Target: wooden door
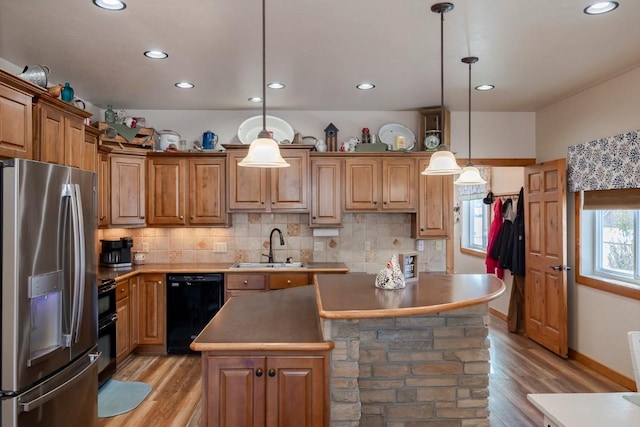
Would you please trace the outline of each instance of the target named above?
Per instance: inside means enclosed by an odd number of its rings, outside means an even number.
[[[32,101],[32,97],[24,93],[16,91],[0,83],[0,156],[11,158],[9,157],[25,158],[29,159],[33,158],[33,144]]]
[[[321,226],[342,226],[342,184],[341,180],[342,168],[342,164],[341,159],[333,158],[323,159],[311,159],[311,198],[310,227]]]
[[[270,356],[267,360],[267,377],[266,381],[267,389],[267,402],[266,409],[267,427],[291,426],[308,427],[321,427],[325,425],[324,420],[324,359],[320,357]]]
[[[567,316],[567,282],[565,261],[566,257],[566,168],[565,159],[547,162],[525,168],[525,251],[526,255],[525,296],[525,328],[527,336],[562,357],[568,357]]]
[[[247,155],[247,150],[229,150],[227,157],[228,207],[230,211],[265,211],[267,207],[268,190],[267,173],[269,170],[264,168],[242,167],[236,165]]]
[[[65,116],[64,121],[64,134],[63,145],[65,164],[72,167],[81,168],[83,163],[83,149],[85,141],[85,135],[83,120],[68,116]]]
[[[64,144],[65,134],[64,115],[61,111],[42,105],[39,108],[40,113],[39,122],[39,150],[40,154],[39,159],[40,161],[62,165],[65,164],[65,149]]]
[[[302,150],[298,149],[288,150],[281,150],[282,157],[291,165],[285,168],[278,168],[271,170],[270,183],[270,191],[269,198],[271,210],[276,211],[299,212],[307,212],[309,205],[309,154],[307,150]]]
[[[111,225],[145,225],[145,158],[141,157],[126,155],[112,155],[110,161],[111,187]]]
[[[129,348],[130,352],[133,352],[136,348],[139,342],[139,302],[138,285],[139,277],[137,276],[129,279],[129,296],[130,314],[129,319],[130,325],[129,329],[130,333]]]
[[[378,209],[378,203],[380,199],[379,167],[379,163],[377,159],[365,158],[349,158],[345,160],[345,211],[356,210],[374,211]]]
[[[419,178],[416,169],[416,163],[414,159],[409,158],[405,159],[383,159],[382,164],[382,210],[389,211],[399,211],[403,212],[414,211],[416,207],[416,184]]]
[[[110,196],[111,190],[110,160],[109,156],[101,152],[98,157],[98,226],[108,226],[110,223],[110,211],[111,207],[110,205],[111,201]]]
[[[166,157],[154,157],[148,161],[148,181],[149,185],[148,192],[149,196],[148,205],[148,224],[153,225],[185,225],[186,221],[185,217],[186,213],[186,160],[180,158]]]
[[[141,276],[138,284],[139,318],[139,345],[152,345],[161,347],[165,345],[166,341],[165,333],[166,329],[166,292],[165,288],[164,275],[160,274],[145,274]]]
[[[269,378],[265,370],[265,357],[211,356],[206,356],[203,365],[204,369],[203,402],[209,402],[203,408],[203,426],[210,427],[230,427],[234,426],[251,427],[265,427],[265,381]],[[281,424],[291,426],[302,426],[302,424]]]
[[[213,159],[189,159],[189,166],[188,180],[189,184],[189,199],[188,220],[191,225],[225,225],[229,223],[229,216],[226,211],[225,168],[225,159],[221,158]]]

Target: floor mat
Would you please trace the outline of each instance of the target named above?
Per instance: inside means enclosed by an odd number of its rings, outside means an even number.
[[[124,382],[111,379],[99,389],[98,400],[98,418],[106,418],[122,414],[130,411],[134,409],[144,400],[151,390],[151,386],[142,382]]]

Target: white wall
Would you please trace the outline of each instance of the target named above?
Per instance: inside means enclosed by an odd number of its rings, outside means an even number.
[[[640,68],[631,71],[539,111],[536,118],[537,148],[537,161],[543,161],[566,157],[568,146],[627,131],[640,129]],[[573,275],[569,276],[569,346],[584,355],[630,378],[633,376],[626,335],[629,330],[640,330],[640,301],[622,297],[576,284]],[[574,247],[573,194],[568,194],[568,232],[569,265],[576,265]]]

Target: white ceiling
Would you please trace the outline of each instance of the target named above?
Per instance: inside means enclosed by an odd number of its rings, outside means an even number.
[[[257,109],[247,98],[261,94],[261,0],[125,0],[128,8],[119,12],[100,10],[89,0],[0,0],[0,57],[16,65],[41,64],[51,67],[50,82],[59,83],[69,82],[79,95],[100,107],[140,109]],[[440,105],[440,15],[430,11],[433,0],[267,0],[267,81],[281,80],[288,86],[283,90],[267,92],[267,110],[403,110]],[[473,92],[473,111],[534,111],[640,65],[640,0],[621,0],[618,10],[602,16],[587,16],[582,11],[591,0],[453,0],[455,8],[445,15],[445,105],[452,110],[467,110],[468,67],[459,60],[470,55],[480,57],[472,70],[473,84],[492,83],[497,88],[487,92]],[[166,50],[170,56],[165,60],[149,60],[142,53],[151,48]],[[358,91],[354,85],[366,79],[377,84],[373,91]],[[197,87],[181,91],[173,86],[178,80],[192,81]]]

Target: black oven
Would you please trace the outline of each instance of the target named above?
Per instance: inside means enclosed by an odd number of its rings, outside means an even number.
[[[112,279],[102,279],[98,289],[98,346],[101,356],[98,362],[98,368],[99,374],[98,378],[99,386],[101,386],[108,381],[115,372],[116,368],[116,322],[117,318],[116,305],[116,282]]]

